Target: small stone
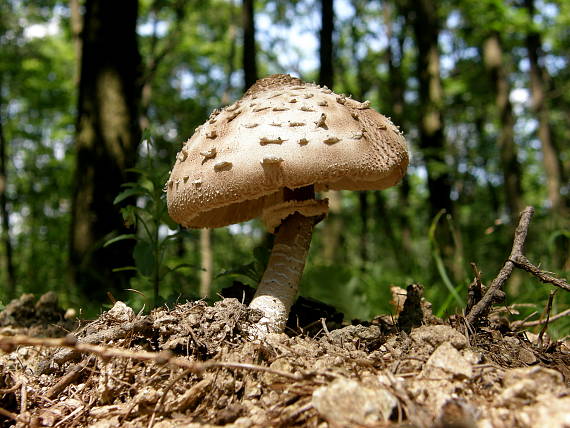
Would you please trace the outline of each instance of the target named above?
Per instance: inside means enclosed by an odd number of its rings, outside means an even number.
[[[459,352],[450,342],[444,342],[431,355],[425,365],[421,373],[421,377],[432,379],[439,379],[443,378],[450,379],[456,378],[463,379],[468,379],[472,377],[473,373],[472,366]]]
[[[393,410],[399,402],[391,393],[384,389],[372,389],[364,386],[356,381],[344,378],[338,378],[330,384],[319,388],[314,391],[312,397],[312,405],[322,417],[335,426],[354,426],[359,425],[368,426],[388,421]]]
[[[411,331],[410,336],[417,344],[426,344],[430,345],[434,348],[445,342],[449,342],[457,349],[464,349],[467,345],[467,340],[464,335],[448,325],[433,325],[429,326],[423,326],[416,328]]]
[[[127,322],[133,320],[135,316],[134,310],[121,301],[117,301],[111,309],[107,312],[106,316],[114,321],[121,322]]]

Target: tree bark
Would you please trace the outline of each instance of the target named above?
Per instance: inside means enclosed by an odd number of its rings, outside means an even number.
[[[242,0],[242,18],[243,40],[243,58],[244,80],[244,92],[257,81],[258,75],[256,57],[255,26],[255,21],[254,0]]]
[[[548,198],[552,209],[555,213],[562,214],[565,209],[565,203],[561,196],[561,188],[563,180],[562,167],[560,159],[560,153],[553,136],[550,123],[550,114],[547,96],[548,84],[549,76],[547,70],[541,65],[542,47],[542,43],[540,33],[535,30],[530,30],[526,36],[526,44],[530,65],[530,72],[531,88],[533,108],[538,118],[538,137],[541,143],[545,170],[547,182]],[[524,4],[530,17],[531,25],[534,16],[535,10],[534,0],[524,0]]]
[[[1,239],[4,250],[6,279],[5,296],[8,301],[15,297],[16,283],[16,276],[13,261],[13,251],[10,230],[9,214],[7,198],[7,185],[8,181],[7,170],[7,141],[4,133],[2,112],[1,110],[2,104],[0,101],[0,216],[2,221],[1,226]]]
[[[319,84],[333,89],[334,81],[333,54],[334,11],[332,0],[321,0],[321,27],[319,35],[320,44],[319,51],[320,64],[319,75]],[[329,206],[329,215],[327,221],[324,225],[322,232],[323,252],[321,253],[326,264],[334,264],[337,260],[337,249],[341,240],[342,226],[341,210],[342,206],[342,192],[333,190],[328,192]]]
[[[440,28],[440,23],[438,15],[438,2],[433,0],[419,0],[415,2],[409,2],[407,17],[411,22],[417,49],[417,58],[416,69],[419,85],[420,139],[419,144],[427,171],[427,177],[430,205],[430,213],[433,218],[442,208],[448,212],[452,212],[451,189],[451,179],[445,159],[445,148],[444,125],[442,112],[443,96],[440,74],[440,62],[438,46],[438,39]]]
[[[504,62],[501,40],[498,33],[494,32],[484,41],[483,48],[484,63],[490,74],[491,82],[495,91],[495,102],[500,125],[498,144],[500,151],[500,163],[503,174],[503,184],[506,206],[513,223],[517,223],[519,214],[523,207],[522,196],[521,171],[517,156],[517,149],[514,139],[514,130],[515,120],[512,109],[512,105],[509,98],[510,92],[510,86]]]
[[[76,139],[76,159],[70,240],[70,274],[82,294],[95,301],[103,299],[106,292],[110,292],[116,297],[120,297],[124,288],[128,286],[129,274],[111,272],[115,268],[132,265],[132,241],[121,241],[103,249],[104,242],[114,234],[126,232],[119,208],[112,203],[127,178],[127,169],[135,165],[141,134],[139,123],[141,59],[138,48],[136,31],[138,4],[136,0],[113,2],[109,0],[88,0],[85,4],[82,37],[82,46]]]
[[[320,42],[319,54],[320,58],[319,83],[333,89],[334,80],[333,59],[334,55],[333,48],[334,17],[333,0],[321,0],[321,19]]]
[[[404,45],[406,37],[406,31],[403,27],[396,35],[394,28],[395,17],[401,12],[398,7],[394,8],[390,1],[384,1],[382,7],[384,24],[388,41],[386,49],[386,59],[388,66],[388,97],[389,95],[387,115],[391,116],[393,122],[403,130],[407,129],[404,111],[405,105],[404,97],[406,82],[402,64],[404,56]],[[412,255],[414,251],[412,240],[411,222],[408,217],[406,208],[404,208],[395,212],[397,227],[400,231],[399,243],[402,248],[404,254]],[[408,176],[404,175],[401,184],[397,187],[398,193],[398,203],[401,207],[409,207],[410,186]],[[399,267],[404,272],[409,271],[409,264],[398,255],[402,253],[400,248],[396,254]]]

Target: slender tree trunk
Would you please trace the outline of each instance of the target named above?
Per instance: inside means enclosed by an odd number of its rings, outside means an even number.
[[[7,185],[8,181],[7,168],[8,159],[7,158],[7,143],[3,127],[2,104],[0,99],[0,216],[2,221],[1,226],[1,239],[4,250],[5,265],[6,269],[6,294],[5,296],[8,301],[15,297],[16,285],[16,278],[13,260],[13,252],[10,232],[9,213],[7,199]]]
[[[104,242],[113,234],[126,232],[119,208],[112,203],[127,178],[126,170],[134,166],[141,135],[139,124],[140,88],[140,74],[141,60],[138,49],[136,31],[138,4],[136,0],[124,0],[118,3],[107,0],[86,0],[83,24],[81,66],[76,143],[76,161],[72,209],[70,256],[70,267],[72,278],[83,294],[95,301],[104,298],[107,291],[119,298],[128,284],[129,275],[111,272],[115,268],[132,265],[133,242],[123,240],[103,249]]]
[[[333,0],[321,0],[321,19],[320,42],[319,54],[320,58],[319,83],[321,85],[325,85],[332,89],[334,82],[333,57],[334,57],[333,48],[334,17]]]
[[[389,94],[387,114],[392,118],[393,122],[403,130],[407,129],[404,111],[405,103],[404,95],[405,91],[405,77],[402,65],[402,60],[404,56],[404,45],[406,37],[405,27],[401,29],[397,35],[394,31],[394,24],[398,11],[389,1],[384,1],[382,5],[384,24],[388,41],[386,49],[386,57],[388,68],[388,80]],[[400,231],[399,241],[404,253],[409,255],[413,254],[414,248],[412,241],[411,221],[408,217],[406,208],[403,208],[396,213],[396,217],[397,227]],[[398,204],[400,207],[409,207],[410,184],[408,176],[404,175],[401,183],[398,187]],[[404,260],[400,257],[396,257],[399,264],[399,268],[404,272],[409,270],[409,263],[402,263]]]
[[[496,106],[500,124],[500,131],[498,139],[498,144],[500,151],[500,163],[503,174],[505,200],[508,212],[512,220],[516,224],[519,214],[523,207],[520,165],[517,158],[517,149],[514,139],[514,130],[515,120],[512,109],[512,105],[509,98],[510,92],[510,86],[504,63],[501,41],[498,33],[494,31],[485,41],[483,45],[483,56],[485,64],[490,73],[490,77],[495,91]]]
[[[242,17],[243,39],[243,58],[244,80],[244,92],[257,81],[258,75],[256,57],[255,26],[255,21],[254,0],[242,0]]]
[[[69,0],[70,16],[70,22],[73,42],[74,46],[76,62],[76,70],[75,72],[74,81],[78,84],[80,76],[81,52],[81,46],[82,18],[81,13],[80,0]]]
[[[321,29],[319,35],[320,44],[319,53],[320,57],[319,84],[324,85],[332,89],[334,84],[333,51],[334,13],[333,4],[333,0],[321,0]],[[322,254],[325,263],[332,264],[338,260],[336,258],[338,253],[337,249],[340,243],[343,225],[341,216],[342,204],[342,195],[340,191],[328,191],[329,207],[329,216],[326,223],[323,227],[322,232],[323,251]]]
[[[231,103],[232,81],[232,77],[235,71],[235,60],[237,48],[237,38],[238,28],[235,23],[236,19],[235,14],[235,8],[234,1],[230,0],[229,4],[230,10],[227,34],[228,36],[230,47],[228,51],[228,56],[226,66],[226,79],[224,93],[221,100],[223,105]]]
[[[368,198],[369,192],[363,191],[359,193],[359,209],[361,224],[360,237],[359,241],[360,253],[361,270],[365,271],[369,258],[369,208]]]
[[[559,151],[554,140],[550,125],[550,112],[547,98],[548,82],[549,78],[547,70],[541,65],[542,47],[541,35],[536,31],[530,30],[526,37],[526,45],[528,53],[530,65],[530,74],[533,108],[538,118],[538,136],[541,143],[547,182],[548,198],[553,211],[559,214],[564,212],[564,202],[561,196],[562,176],[562,167],[560,159]],[[524,0],[525,6],[532,22],[534,16],[535,10],[534,0]]]
[[[407,15],[411,22],[417,49],[417,61],[416,66],[419,85],[420,139],[419,144],[427,170],[428,178],[427,178],[431,211],[431,217],[435,216],[442,208],[451,213],[452,208],[451,193],[451,180],[448,167],[445,160],[445,150],[444,125],[442,112],[443,96],[440,74],[440,63],[438,45],[438,39],[440,28],[438,13],[438,2],[434,0],[420,0],[412,2]]]

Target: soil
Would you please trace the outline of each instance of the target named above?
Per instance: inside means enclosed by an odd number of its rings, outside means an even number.
[[[156,309],[147,315],[137,314],[121,301],[94,321],[81,323],[59,308],[54,294],[44,295],[38,300],[27,294],[10,303],[0,315],[0,427],[217,427],[283,427],[290,426],[329,427],[570,427],[570,349],[567,341],[551,341],[546,337],[512,329],[498,315],[474,329],[468,329],[461,315],[442,320],[432,316],[429,303],[421,298],[421,287],[414,285],[405,290],[394,288],[395,316],[381,316],[370,322],[354,322],[347,326],[332,308],[305,299],[298,303],[287,334],[270,334],[264,341],[248,339],[251,324],[261,316],[235,298],[227,297],[210,306],[202,300]]]

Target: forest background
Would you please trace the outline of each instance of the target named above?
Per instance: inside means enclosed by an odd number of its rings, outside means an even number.
[[[528,204],[536,208],[525,255],[541,268],[568,277],[570,238],[568,208],[570,204],[570,3],[560,0],[454,0],[334,0],[170,0],[37,0],[32,2],[0,0],[0,10],[0,303],[22,294],[56,291],[63,306],[77,308],[82,316],[92,316],[118,298],[138,308],[208,296],[215,298],[220,289],[238,280],[255,286],[272,242],[257,220],[211,231],[181,230],[167,217],[163,187],[180,146],[214,109],[234,102],[256,79],[275,73],[288,73],[370,102],[405,132],[412,156],[407,176],[397,187],[380,192],[329,192],[330,216],[318,225],[301,286],[301,294],[332,304],[349,318],[369,319],[380,313],[390,313],[390,287],[421,283],[437,315],[450,314],[463,309],[474,262],[488,284],[508,255],[519,212]],[[551,289],[522,273],[508,281],[509,316],[523,317],[544,308]],[[554,314],[569,308],[568,294],[554,298]],[[554,333],[567,334],[570,321],[557,322]]]

